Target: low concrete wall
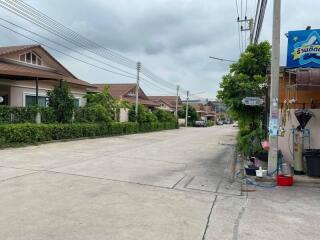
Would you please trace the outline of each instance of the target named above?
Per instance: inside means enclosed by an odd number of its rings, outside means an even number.
[[[119,122],[128,122],[129,120],[129,110],[126,108],[120,108],[119,117]]]

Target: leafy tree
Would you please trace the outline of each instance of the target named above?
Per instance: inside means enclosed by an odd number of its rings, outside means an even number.
[[[137,121],[139,123],[154,123],[158,121],[157,117],[144,106],[142,105],[138,105],[138,116],[136,117],[135,111],[135,107],[133,104],[131,108],[129,111],[129,121],[133,122]]]
[[[86,95],[87,101],[87,105],[85,106],[91,107],[89,106],[94,106],[98,105],[103,107],[110,116],[114,118],[115,114],[117,110],[117,103],[112,97],[109,92],[109,87],[106,86],[103,91],[99,93],[89,94]]]
[[[189,105],[188,106],[188,114],[189,118],[188,121],[192,122],[197,121],[199,117],[198,113],[197,113],[195,108]],[[184,105],[182,109],[178,111],[178,114],[179,118],[185,118],[186,114],[186,105]]]
[[[54,113],[57,117],[58,122],[65,123],[72,121],[73,111],[75,107],[74,104],[74,99],[70,92],[70,88],[66,82],[61,82],[61,84],[57,86],[52,90],[48,91],[49,103],[49,107],[53,108]]]
[[[160,109],[158,109],[153,112],[153,113],[157,118],[159,122],[175,122],[176,120],[176,119],[173,114],[167,111]]]
[[[248,127],[253,130],[259,127],[263,111],[264,110],[262,106],[247,106],[242,104],[242,99],[246,97],[263,97],[266,90],[266,81],[267,83],[266,74],[267,68],[270,64],[271,52],[271,45],[267,42],[262,42],[256,45],[249,45],[238,61],[230,66],[230,72],[224,76],[220,85],[221,90],[218,91],[218,98],[222,100],[227,106],[232,116],[239,121],[240,127]]]

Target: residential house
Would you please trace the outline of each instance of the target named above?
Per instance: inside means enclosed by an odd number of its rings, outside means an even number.
[[[20,46],[0,47],[0,91],[1,101],[0,105],[5,105],[18,107],[31,106],[37,103],[41,106],[46,106],[48,101],[47,95],[47,91],[52,89],[62,81],[68,82],[71,92],[75,99],[75,105],[79,106],[83,106],[87,103],[84,97],[88,91],[94,91],[96,87],[85,81],[79,79],[69,71],[60,63],[45,49],[40,45],[24,45]]]
[[[105,87],[108,87],[109,92],[112,97],[116,100],[119,100],[126,101],[132,104],[135,104],[136,100],[136,84],[134,83],[128,83],[124,84],[94,84],[99,92],[103,91]],[[152,101],[144,92],[140,87],[139,89],[138,102],[149,109],[151,111],[158,107],[158,104]],[[129,120],[128,113],[128,109],[124,108],[121,108],[118,117],[120,122],[126,122]]]
[[[208,121],[209,120],[214,121],[215,119],[216,113],[212,107],[213,106],[201,103],[190,103],[190,106],[194,107],[200,118],[200,119]]]
[[[98,91],[102,92],[106,86],[107,87],[108,87],[110,95],[116,100],[121,100],[126,101],[132,104],[135,104],[136,100],[136,84],[134,83],[127,83],[123,84],[94,84],[94,86],[96,86]],[[139,94],[138,98],[139,100],[139,104],[141,104],[148,108],[148,109],[153,110],[157,107],[159,106],[159,105],[150,99],[144,92],[140,86],[139,90]]]
[[[176,110],[176,105],[178,99],[178,111],[182,106],[182,102],[179,96],[177,100],[177,96],[148,96],[150,100],[151,100],[158,104],[159,105],[157,108],[174,113]]]

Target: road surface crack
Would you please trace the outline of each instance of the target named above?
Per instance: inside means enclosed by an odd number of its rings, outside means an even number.
[[[245,204],[241,209],[237,218],[235,221],[233,229],[233,240],[238,240],[238,236],[239,230],[240,222],[244,214],[247,207],[248,202],[248,198],[246,198],[246,200]]]

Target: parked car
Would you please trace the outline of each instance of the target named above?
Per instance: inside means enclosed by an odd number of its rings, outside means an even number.
[[[233,124],[233,127],[238,127],[238,122],[236,120]]]
[[[225,119],[224,124],[231,124],[231,121],[230,120],[226,120]]]
[[[198,127],[207,127],[207,122],[203,120],[198,120],[200,121],[195,121],[195,126]]]
[[[225,123],[221,120],[219,120],[215,123],[218,125],[223,125]]]

